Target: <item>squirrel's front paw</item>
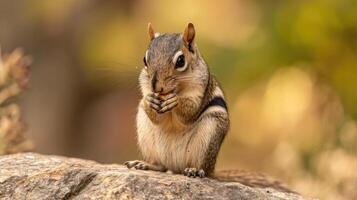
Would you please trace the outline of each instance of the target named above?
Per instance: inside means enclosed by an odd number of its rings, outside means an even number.
[[[129,169],[132,168],[144,170],[148,170],[149,168],[149,164],[143,161],[137,160],[133,160],[135,161],[127,161],[123,164],[126,165]]]
[[[152,93],[150,94],[148,94],[145,99],[147,104],[153,109],[158,112],[160,111],[161,107],[161,102],[160,97]]]
[[[162,100],[161,106],[160,104],[161,109],[157,112],[160,113],[164,113],[170,111],[178,105],[178,98],[176,94],[177,93],[173,93],[168,95]]]
[[[131,161],[127,161],[124,163],[129,169],[134,168],[138,170],[151,170],[156,171],[163,172],[167,171],[167,168],[165,166],[158,164],[151,164],[147,162],[139,160],[135,160]]]
[[[198,177],[203,178],[205,177],[205,173],[203,169],[191,168],[187,168],[185,169],[183,174],[186,176],[191,177],[195,177],[193,178]]]

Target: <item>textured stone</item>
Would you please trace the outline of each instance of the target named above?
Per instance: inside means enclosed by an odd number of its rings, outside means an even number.
[[[0,156],[0,199],[106,199],[210,199],[214,200],[219,199],[273,199],[279,200],[284,199],[299,200],[306,199],[297,194],[288,192],[280,192],[271,188],[256,188],[243,185],[237,182],[221,181],[208,178],[201,179],[197,178],[190,178],[180,175],[148,171],[130,170],[121,165],[105,165],[99,164],[93,161],[55,156],[50,156],[31,153],[23,153],[4,156]]]

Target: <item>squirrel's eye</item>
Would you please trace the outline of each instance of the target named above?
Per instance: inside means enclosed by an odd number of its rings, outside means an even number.
[[[144,56],[143,60],[145,68],[147,68],[147,64],[146,59]]]
[[[185,66],[185,59],[184,55],[180,55],[177,59],[175,65],[175,67],[176,69],[181,68]]]

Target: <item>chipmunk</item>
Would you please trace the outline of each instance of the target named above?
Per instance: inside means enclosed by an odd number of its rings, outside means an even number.
[[[200,177],[211,176],[214,170],[217,156],[230,124],[227,106],[223,92],[217,80],[210,72],[208,66],[202,57],[195,42],[195,29],[193,24],[189,23],[183,33],[156,33],[149,22],[148,29],[150,43],[143,60],[144,66],[139,77],[139,83],[143,97],[138,106],[137,119],[137,133],[138,145],[144,159],[124,162],[127,167],[144,170],[151,170],[164,172],[168,170],[190,177]]]

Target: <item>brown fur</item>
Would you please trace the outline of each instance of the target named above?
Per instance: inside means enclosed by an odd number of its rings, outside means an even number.
[[[126,163],[128,167],[134,167],[138,169],[146,169],[163,171],[167,169],[177,173],[182,173],[189,176],[201,176],[206,175],[210,176],[213,172],[216,160],[221,144],[229,128],[229,120],[228,113],[225,107],[217,105],[208,106],[214,97],[220,97],[224,102],[224,97],[220,87],[214,76],[210,74],[208,67],[199,52],[197,47],[194,42],[195,32],[193,25],[189,24],[185,30],[184,34],[162,34],[152,39],[149,46],[146,56],[147,69],[143,69],[139,78],[141,89],[143,94],[143,98],[139,105],[137,117],[137,122],[138,144],[143,156],[144,161],[138,162],[134,161]],[[180,50],[185,58],[185,62],[187,66],[184,71],[179,71],[175,69],[175,64],[172,60],[174,56]],[[172,103],[169,109],[160,112],[161,107],[153,104],[158,104],[159,98],[152,94],[159,90],[157,88],[162,88],[163,103],[159,104],[166,105]],[[170,100],[164,98],[173,92],[177,95]],[[149,27],[149,33],[150,37],[153,35]],[[158,98],[154,102],[152,98]]]

